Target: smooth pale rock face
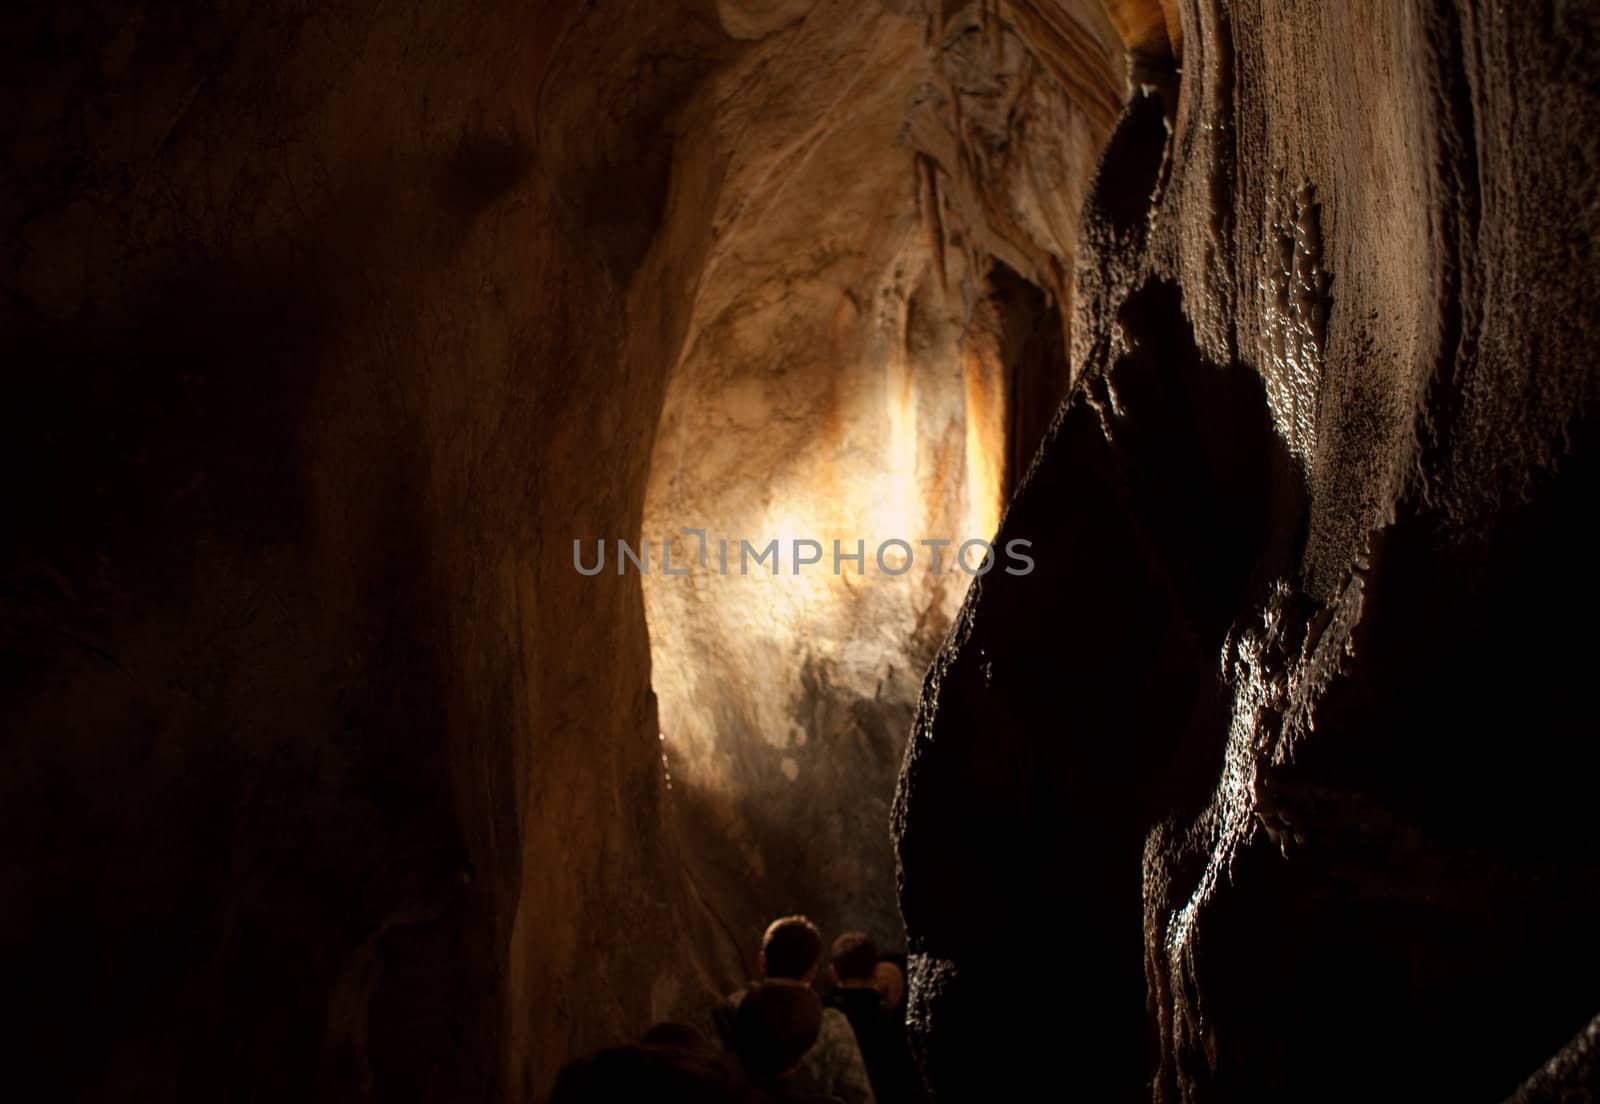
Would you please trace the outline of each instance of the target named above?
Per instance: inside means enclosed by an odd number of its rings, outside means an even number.
[[[712,968],[737,981],[764,923],[774,914],[805,910],[829,932],[864,927],[890,946],[902,940],[892,852],[882,831],[922,675],[972,577],[954,562],[963,542],[992,538],[1003,499],[1023,473],[1069,380],[1065,354],[1077,209],[1121,94],[1122,44],[1095,5],[1055,10],[1034,22],[1049,32],[1040,51],[981,4],[936,11],[824,4],[762,41],[715,82],[713,117],[698,121],[731,159],[654,447],[643,531],[659,562],[664,539],[683,578],[658,570],[643,578],[670,813],[698,894],[723,931]],[[794,570],[795,540],[817,541],[823,562]],[[779,578],[748,554],[779,540]],[[1025,566],[1001,552],[995,565]]]
[[[1082,214],[1071,342],[1076,385],[1002,523],[1000,538],[1034,539],[1040,569],[1026,578],[991,576],[975,586],[927,681],[896,804],[903,909],[912,941],[914,1024],[941,1099],[999,1098],[1044,1080],[1101,1099],[1184,1101],[1510,1098],[1575,1100],[1592,1084],[1596,970],[1586,951],[1600,880],[1588,793],[1597,763],[1585,688],[1595,649],[1571,631],[1599,614],[1583,538],[1597,486],[1591,332],[1600,314],[1584,255],[1595,228],[1597,11],[1574,4],[1532,18],[1487,4],[1347,6],[1181,4],[1182,74],[1149,71],[1110,139]]]
[[[823,5],[802,23],[771,36],[717,82],[741,95],[720,102],[712,127],[737,154],[713,222],[716,236],[695,284],[690,324],[656,437],[642,533],[652,544],[655,568],[643,578],[671,809],[695,884],[729,936],[716,947],[717,968],[737,982],[771,916],[803,910],[832,934],[865,928],[891,948],[904,939],[893,892],[895,863],[884,826],[921,678],[972,576],[955,562],[963,542],[992,538],[1013,460],[1008,447],[1014,420],[1052,408],[1065,383],[1064,363],[1016,370],[1037,330],[1061,327],[1061,314],[990,280],[991,263],[975,243],[989,228],[967,226],[921,136],[953,149],[937,118],[907,135],[907,104],[922,102],[945,56],[924,49],[924,20],[869,6]],[[1071,162],[1050,146],[1030,178],[1081,190],[1087,157]],[[1036,96],[1066,114],[1067,95],[1034,65]],[[819,564],[796,564],[796,541],[816,541]],[[1030,382],[1029,408],[1018,414],[1010,378]],[[669,544],[677,577],[663,570],[662,541]],[[970,547],[966,563],[979,568],[983,548]],[[1030,165],[1020,153],[1011,159],[1014,176]],[[755,559],[775,540],[775,557]]]

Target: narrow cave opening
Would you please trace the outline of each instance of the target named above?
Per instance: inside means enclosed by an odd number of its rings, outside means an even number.
[[[1071,268],[1071,212],[1107,120],[1089,119],[1005,28],[1000,52],[982,50],[983,24],[970,12],[942,19],[937,63],[955,82],[917,65],[892,69],[896,78],[857,88],[827,116],[792,115],[775,100],[759,141],[784,168],[748,190],[735,178],[721,184],[739,202],[717,227],[698,272],[652,447],[639,535],[656,549],[656,568],[641,576],[666,812],[703,926],[702,957],[717,986],[747,981],[758,936],[773,916],[803,911],[829,933],[865,929],[887,947],[905,946],[888,824],[896,781],[925,674],[975,575],[1002,562],[1003,549],[982,565],[1004,505],[1068,384],[1060,276]],[[924,56],[919,24],[886,16],[874,42],[887,55]],[[969,180],[963,148],[981,148],[992,173]],[[1042,136],[1023,149],[1012,140],[1030,125]]]
[[[876,48],[932,62],[892,69],[896,78],[858,87],[823,117],[791,114],[774,101],[756,145],[772,150],[782,173],[720,183],[738,205],[713,218],[714,232],[695,273],[651,448],[638,538],[654,548],[654,570],[639,575],[648,634],[664,826],[684,875],[702,993],[652,1003],[652,1015],[705,1013],[706,1001],[750,980],[762,931],[775,916],[805,913],[828,937],[865,930],[886,950],[909,947],[900,909],[890,811],[926,675],[976,576],[1032,566],[1024,550],[992,546],[1006,502],[1026,471],[1070,382],[1068,343],[1075,212],[1113,113],[1068,93],[1011,25],[965,10],[937,18],[931,54],[917,24],[886,18]]]
[[[766,922],[776,915],[803,911],[827,931],[866,930],[891,948],[905,943],[894,894],[894,861],[886,828],[898,769],[925,671],[984,555],[984,545],[962,545],[993,538],[1006,479],[1010,382],[992,331],[971,326],[957,298],[946,293],[911,212],[864,250],[820,248],[812,274],[796,279],[781,269],[743,273],[759,290],[729,304],[694,335],[669,387],[647,487],[642,536],[667,543],[675,572],[642,575],[670,814],[700,902],[716,913],[719,971],[737,981]],[[841,219],[839,236],[861,233]]]

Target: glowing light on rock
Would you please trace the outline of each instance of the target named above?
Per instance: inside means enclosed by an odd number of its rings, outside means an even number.
[[[983,340],[970,343],[963,357],[963,377],[965,404],[966,536],[991,538],[998,528],[1003,501],[1003,486],[1006,449],[1006,374],[991,341]]]
[[[1003,366],[992,346],[968,364],[970,310],[916,215],[897,131],[885,131],[883,175],[874,182],[853,169],[849,181],[788,191],[784,202],[803,206],[738,224],[738,247],[722,242],[717,280],[700,288],[684,356],[672,376],[654,449],[640,533],[658,539],[688,525],[707,529],[710,562],[684,578],[641,576],[652,651],[652,681],[687,834],[716,859],[703,875],[730,878],[723,900],[746,896],[752,923],[778,898],[810,911],[850,905],[853,922],[892,932],[900,924],[893,900],[893,859],[884,830],[895,772],[925,668],[972,581],[955,563],[963,542],[995,535],[1004,476],[1006,401]],[[745,539],[759,549],[776,540],[780,567],[742,562]],[[693,539],[672,541],[674,563],[686,563],[697,550]],[[838,152],[856,165],[861,135],[850,135]],[[808,173],[832,164],[825,148],[808,161]],[[937,574],[926,541],[944,541]],[[819,561],[795,567],[796,543]],[[729,541],[727,573],[720,571],[721,540]]]

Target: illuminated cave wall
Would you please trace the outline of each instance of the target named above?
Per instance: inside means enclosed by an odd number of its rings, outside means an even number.
[[[902,510],[921,535],[994,525],[1013,352],[1062,322],[1068,255],[1027,211],[1082,186],[1112,112],[1085,114],[974,6],[942,13],[899,2],[349,4],[114,2],[8,4],[0,18],[4,97],[0,327],[13,371],[0,442],[9,479],[0,571],[7,769],[0,778],[0,934],[13,1001],[28,1009],[24,1068],[77,1099],[541,1099],[563,1061],[673,1015],[692,1018],[750,969],[746,924],[819,883],[781,848],[791,831],[747,823],[731,844],[695,832],[752,806],[760,785],[795,794],[778,751],[808,724],[845,757],[794,756],[820,816],[851,817],[833,861],[855,865],[826,889],[873,926],[893,923],[885,803],[921,666],[958,594],[921,581],[834,603],[826,591],[762,587],[763,619],[708,591],[654,617],[657,700],[639,580],[574,573],[570,542],[700,524],[751,533],[795,523],[870,535]],[[1120,97],[1116,46],[1102,18],[1071,42],[1105,67],[1097,97]],[[1007,134],[1006,119],[1067,137],[1034,166]],[[750,682],[714,720],[685,700],[725,676]],[[992,295],[990,218],[1025,294]],[[666,790],[659,732],[679,737],[681,785]],[[1024,355],[1030,387],[1062,388],[1065,369]],[[818,694],[808,723],[793,716],[811,653]],[[880,674],[888,689],[862,733],[846,707],[875,696]],[[696,406],[697,393],[736,420],[733,438]]]
[[[764,912],[805,910],[827,926],[869,927],[892,945],[902,940],[892,895],[893,865],[884,825],[919,680],[966,587],[950,546],[936,575],[924,538],[990,538],[998,521],[1004,424],[1003,365],[963,341],[959,301],[943,288],[916,210],[916,178],[890,127],[853,134],[848,116],[813,156],[807,172],[850,181],[854,188],[818,190],[812,177],[770,196],[709,279],[726,298],[701,293],[704,313],[669,389],[653,462],[643,533],[663,537],[686,525],[707,529],[708,559],[684,578],[646,577],[645,597],[652,644],[652,677],[675,790],[670,800],[692,832],[688,860],[748,935]],[[823,547],[821,564],[796,566],[794,541],[812,539]],[[679,566],[694,561],[699,539],[679,536],[672,549]],[[744,553],[742,539],[759,549],[778,539],[777,559],[764,564]],[[846,555],[864,540],[865,568],[833,557],[835,540]],[[877,563],[881,541],[910,541],[913,555],[891,546]],[[864,163],[861,146],[878,151],[887,164]],[[721,574],[723,540],[730,541],[727,576]],[[886,82],[892,105],[906,90]]]
[[[765,157],[763,182],[717,216],[654,447],[641,536],[652,543],[653,569],[643,579],[664,760],[673,788],[665,798],[699,901],[719,922],[718,967],[733,981],[745,974],[761,927],[775,914],[804,910],[831,933],[865,927],[890,946],[903,945],[887,826],[894,783],[923,674],[972,578],[954,562],[962,542],[993,537],[1007,485],[1015,480],[1065,389],[1063,274],[1072,270],[1075,208],[1110,120],[1121,46],[1104,23],[1065,23],[1095,66],[1077,79],[1105,81],[1106,104],[1084,110],[1018,35],[976,5],[943,14],[863,10],[852,50],[835,56],[838,28],[812,19],[761,46],[796,86],[771,79],[738,102],[755,151]],[[820,543],[823,562],[794,569],[795,540]],[[742,551],[777,539],[779,575]],[[834,540],[846,555],[863,543],[866,569],[834,556]],[[672,563],[685,577],[663,572],[661,540],[671,538]],[[1023,564],[999,551],[990,570]],[[971,546],[966,563],[978,568],[983,552]]]
[[[0,536],[0,693],[8,767],[0,776],[0,940],[12,1002],[27,1011],[15,1073],[78,1099],[541,1100],[561,1062],[669,1015],[692,1017],[749,970],[749,939],[770,910],[804,906],[834,924],[892,925],[888,852],[872,841],[920,668],[966,579],[739,581],[575,574],[572,539],[655,538],[688,525],[752,539],[987,528],[1003,490],[1020,487],[1001,532],[1036,540],[1038,572],[975,587],[921,704],[896,810],[918,1032],[946,1098],[992,1099],[1063,1082],[1094,1098],[1174,1101],[1469,1096],[1516,1081],[1562,1043],[1592,1056],[1594,865],[1589,706],[1592,606],[1593,401],[1594,5],[1254,0],[695,0],[393,5],[23,0],[1,11],[0,331],[12,369],[0,436],[8,525]],[[1065,961],[1018,961],[1048,935]],[[1044,429],[1073,372],[1078,384],[1055,431]]]

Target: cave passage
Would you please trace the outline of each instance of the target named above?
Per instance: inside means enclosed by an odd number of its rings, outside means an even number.
[[[0,11],[0,346],[8,359],[0,454],[0,970],[21,1020],[7,1081],[64,1101],[548,1102],[564,1064],[597,1054],[639,1059],[648,1027],[690,1040],[752,976],[767,922],[788,913],[907,952],[906,1026],[937,1104],[1056,1097],[1166,1104],[1428,1100],[1529,1104],[1600,1100],[1597,854],[1593,512],[1599,480],[1600,0],[488,0],[16,1]]]
[[[793,158],[767,187],[742,199],[699,271],[653,445],[640,534],[689,574],[642,574],[663,763],[673,786],[666,801],[700,905],[715,913],[718,969],[732,982],[748,973],[750,948],[771,916],[803,911],[829,932],[865,928],[887,946],[904,946],[886,824],[921,681],[984,555],[1008,496],[1068,384],[1060,273],[1071,265],[1070,219],[1060,211],[1092,167],[1094,131],[1068,96],[1029,89],[1039,64],[1008,31],[997,54],[976,11],[950,18],[934,68],[899,64],[890,79],[841,90],[828,116],[776,114],[756,141]],[[1021,253],[987,225],[984,201],[954,187],[936,165],[966,143],[1000,143],[1001,135],[959,129],[963,109],[985,125],[1062,129],[1049,148],[1019,157],[997,184],[1039,212],[1023,229],[1032,251]],[[915,24],[875,19],[875,49],[899,57]],[[926,100],[945,66],[959,77],[956,99]],[[997,548],[989,571],[1021,565]],[[797,566],[796,541],[820,561]],[[908,103],[924,133],[906,134]],[[777,540],[777,561],[753,558]]]
[[[671,542],[671,560],[689,575],[642,574],[663,753],[672,777],[671,806],[695,880],[741,939],[740,962],[770,916],[803,911],[829,931],[867,928],[892,947],[903,945],[886,824],[895,780],[922,677],[971,578],[955,561],[963,543],[994,537],[1006,454],[1006,370],[991,345],[976,347],[938,278],[917,213],[910,159],[899,157],[901,172],[862,173],[855,194],[834,189],[826,221],[775,197],[738,246],[741,260],[739,295],[708,322],[691,322],[691,338],[669,386],[646,495],[642,535]],[[864,137],[845,125],[834,139],[840,158],[860,158]],[[966,563],[974,566],[985,553],[971,545]],[[815,172],[830,172],[825,145]]]

